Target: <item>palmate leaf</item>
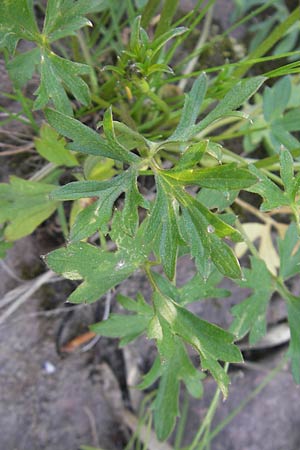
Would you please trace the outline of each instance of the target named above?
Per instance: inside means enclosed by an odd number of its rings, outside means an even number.
[[[297,201],[296,196],[299,190],[299,174],[294,178],[294,163],[293,158],[290,152],[287,148],[281,147],[279,157],[280,169],[280,173],[284,188],[284,192],[260,170],[253,166],[249,167],[252,173],[254,173],[259,179],[259,183],[248,188],[249,191],[256,193],[262,196],[264,201],[261,205],[260,210],[267,211],[283,206],[291,206],[293,212],[297,210]]]
[[[90,95],[88,85],[79,77],[90,73],[90,68],[86,65],[78,63],[62,58],[51,52],[45,51],[41,51],[40,58],[40,63],[39,67],[41,76],[39,87],[36,92],[37,98],[34,103],[34,109],[43,109],[48,103],[50,99],[57,110],[68,115],[73,115],[71,104],[66,92],[66,89],[80,102],[84,105],[88,105],[90,99]]]
[[[147,258],[151,248],[146,248],[144,241],[144,237],[145,228],[141,226],[135,238],[126,237],[126,247],[114,252],[105,251],[93,245],[82,242],[77,242],[49,253],[45,258],[47,265],[54,271],[62,275],[66,278],[74,280],[84,280],[82,284],[72,293],[68,300],[73,303],[91,303],[97,300],[109,290],[122,281],[127,278],[141,266]]]
[[[285,196],[283,191],[272,181],[260,170],[254,166],[250,164],[249,169],[260,181],[247,189],[248,191],[259,194],[263,198],[263,202],[259,208],[263,211],[267,211],[272,210],[280,206],[290,205],[289,199]]]
[[[70,35],[74,35],[77,30],[92,23],[84,16],[91,12],[101,11],[109,6],[105,0],[93,0],[88,2],[80,0],[48,0],[44,24],[43,30],[41,34],[35,18],[32,0],[6,0],[0,3],[0,15],[1,19],[0,30],[0,47],[7,47],[10,53],[14,53],[17,44],[20,38],[37,43],[37,48],[16,56],[8,64],[9,73],[16,86],[20,88],[31,78],[36,66],[40,75],[40,85],[36,92],[37,98],[34,104],[35,109],[44,108],[51,100],[57,110],[69,115],[73,115],[68,93],[84,105],[88,105],[90,98],[89,87],[81,77],[90,73],[89,66],[70,61],[55,54],[51,49],[49,44],[57,40]]]
[[[7,67],[10,77],[14,84],[18,88],[22,88],[32,77],[35,71],[36,67],[40,61],[40,48],[34,48],[34,49],[18,55],[13,59],[8,62]]]
[[[233,343],[235,336],[217,326],[203,320],[173,301],[172,299],[158,292],[154,292],[153,299],[156,312],[160,326],[165,322],[167,323],[167,330],[171,337],[175,335],[180,337],[185,342],[193,346],[199,353],[203,369],[208,369],[216,380],[224,396],[227,397],[229,378],[221,366],[218,361],[233,362],[238,362],[242,361],[242,356],[239,350]],[[164,351],[168,356],[168,342],[166,342],[164,349],[160,349],[160,352],[164,358]],[[159,339],[159,327],[157,323],[155,328],[157,339]]]
[[[0,25],[0,48],[7,48],[11,54],[13,53],[17,44],[20,39],[25,39],[31,41],[33,41],[38,38],[39,32],[35,19],[33,8],[33,0],[5,0],[0,2],[0,16],[1,20]]]
[[[44,24],[43,31],[51,43],[66,36],[74,35],[77,30],[87,25],[92,26],[91,22],[84,16],[90,13],[101,12],[109,7],[109,4],[107,0],[48,0]]]
[[[229,277],[236,278],[241,277],[241,270],[237,259],[228,245],[221,238],[228,237],[237,241],[241,239],[239,232],[225,222],[217,215],[212,213],[203,205],[181,188],[178,183],[164,177],[163,171],[160,171],[156,178],[157,189],[158,193],[150,215],[147,236],[151,240],[155,239],[157,243],[158,254],[161,258],[164,269],[171,280],[175,272],[178,246],[185,242],[191,249],[192,254],[196,259],[200,273],[207,279],[209,272],[209,260],[212,260],[221,273]],[[183,216],[181,218],[178,213],[180,207]]]
[[[253,290],[253,294],[237,305],[232,308],[232,313],[235,318],[230,329],[240,339],[246,335],[250,330],[249,343],[253,344],[260,340],[266,333],[266,314],[269,301],[274,290],[273,281],[271,276],[265,264],[262,260],[252,257],[251,260],[251,269],[245,269],[245,274],[246,280],[238,282],[241,287],[250,288]]]
[[[181,223],[181,230],[187,243],[191,249],[192,255],[196,258],[196,262],[200,271],[204,270],[203,275],[206,279],[209,274],[207,271],[207,265],[210,259],[222,274],[231,278],[240,278],[242,274],[238,260],[231,249],[221,238],[228,237],[234,240],[241,240],[239,232],[229,225],[221,220],[218,215],[214,214],[210,211],[194,198],[182,190],[177,189],[175,194],[181,206],[183,215],[183,220]],[[204,267],[201,263],[198,258],[205,262]]]
[[[137,186],[137,173],[132,169],[122,173],[118,176],[106,181],[80,181],[70,183],[57,189],[51,193],[51,198],[58,200],[75,200],[83,198],[94,198],[94,201],[77,215],[70,233],[70,240],[74,242],[90,236],[102,227],[104,232],[112,215],[112,210],[115,202],[124,191],[126,193],[125,202],[122,216],[124,231],[132,236],[136,233],[139,220],[138,213],[138,205],[147,207],[143,198],[139,192]]]
[[[55,211],[58,205],[55,200],[50,200],[48,195],[53,190],[54,185],[38,182],[24,180],[18,177],[12,176],[9,184],[3,183],[0,184],[0,223],[9,223],[5,226],[4,233],[4,238],[9,241],[13,241],[30,234]]]

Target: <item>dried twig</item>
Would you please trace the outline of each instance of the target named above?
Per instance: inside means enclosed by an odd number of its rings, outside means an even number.
[[[32,143],[29,144],[22,147],[9,146],[14,148],[14,149],[2,151],[0,152],[0,156],[8,156],[22,153],[27,152],[31,152],[33,148],[34,147]]]
[[[0,325],[4,323],[10,315],[14,312],[43,285],[51,281],[52,278],[56,277],[55,273],[51,271],[48,271],[31,281],[25,282],[20,286],[7,293],[0,304],[0,307],[6,306],[10,302],[14,301],[10,306],[0,317]]]

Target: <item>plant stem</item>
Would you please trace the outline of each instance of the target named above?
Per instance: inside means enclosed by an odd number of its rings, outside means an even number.
[[[219,403],[221,392],[220,388],[217,388],[215,392],[214,396],[210,404],[209,408],[203,421],[202,422],[201,426],[193,440],[192,444],[188,447],[188,450],[195,450],[197,447],[202,436],[211,425],[211,423],[215,414]],[[227,372],[229,367],[229,363],[226,363],[224,369],[225,372]]]
[[[177,430],[176,431],[176,436],[174,446],[174,450],[180,450],[180,448],[182,440],[186,425],[188,411],[189,403],[189,397],[187,391],[184,392],[184,397],[182,410],[181,412],[180,419]]]

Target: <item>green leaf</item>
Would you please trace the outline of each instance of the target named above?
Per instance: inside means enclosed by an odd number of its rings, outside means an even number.
[[[116,253],[104,251],[92,245],[82,242],[77,242],[49,253],[45,258],[48,266],[57,273],[64,275],[65,278],[76,280],[84,280],[82,284],[72,293],[68,300],[73,303],[90,303],[96,301],[110,289],[131,275],[147,258],[149,250],[142,246],[144,229],[142,227],[134,240],[127,237],[125,249],[120,249]]]
[[[230,113],[238,108],[256,92],[261,86],[265,80],[265,77],[259,76],[251,78],[242,80],[232,87],[230,90],[213,110],[201,121],[197,124],[193,126],[189,136],[190,137],[198,133],[204,129],[213,122],[221,118],[225,115]]]
[[[220,192],[220,190],[202,188],[197,194],[196,199],[201,203],[209,209],[216,209],[221,212],[233,203],[235,199],[238,195],[239,191],[226,191]]]
[[[222,298],[230,296],[230,291],[220,288],[215,287],[222,281],[223,277],[217,270],[214,270],[205,281],[198,273],[182,287],[179,289],[179,303],[183,306],[187,304],[207,298]]]
[[[111,107],[105,112],[103,120],[103,125],[104,133],[107,139],[107,141],[111,149],[117,154],[123,157],[129,156],[129,160],[133,161],[137,160],[137,156],[133,154],[128,152],[127,148],[125,147],[117,140],[114,128],[114,125],[112,115],[112,107]]]
[[[17,88],[22,88],[32,77],[35,70],[36,65],[40,62],[40,51],[38,48],[34,48],[34,49],[24,53],[18,55],[12,60],[8,62],[7,67],[10,77]]]
[[[66,92],[67,89],[79,102],[87,106],[90,100],[90,95],[88,85],[79,77],[90,73],[90,69],[87,65],[76,63],[60,57],[53,53],[42,50],[40,58],[40,70],[41,76],[40,85],[36,92],[37,98],[34,103],[34,109],[40,109],[46,106],[51,99],[56,109],[61,112],[68,115],[73,115],[71,104]]]
[[[296,131],[300,131],[300,124],[299,119],[300,111],[300,107],[296,108],[294,108],[286,112],[285,113],[280,122],[283,128],[287,131],[291,132]]]
[[[148,210],[148,205],[144,198],[140,193],[138,189],[137,182],[137,176],[132,176],[127,185],[125,191],[125,201],[122,213],[123,222],[126,232],[132,236],[136,234],[139,223],[139,211],[138,207],[140,206]]]
[[[162,219],[162,227],[160,241],[159,252],[161,259],[163,268],[167,276],[172,280],[175,275],[176,264],[179,240],[179,235],[176,218],[176,214],[172,206],[169,202],[165,204],[166,208],[165,212],[166,216],[165,217],[166,220]]]
[[[300,257],[299,236],[297,230],[296,224],[292,223],[289,227],[283,239],[279,239],[277,240],[280,259],[280,267],[279,274],[282,279],[286,280],[296,275],[300,272]]]
[[[115,314],[110,314],[108,319],[90,326],[91,331],[102,336],[109,337],[121,338],[128,337],[133,337],[135,338],[141,334],[146,330],[151,319],[151,315],[133,314],[135,315]]]
[[[76,31],[86,25],[91,26],[91,22],[86,18],[84,16],[89,13],[100,12],[108,8],[110,4],[105,0],[89,0],[88,2],[84,0],[48,0],[43,32],[51,43],[64,37],[76,34]]]
[[[201,228],[198,229],[192,220],[191,217],[185,209],[184,209],[182,213],[182,219],[180,222],[180,232],[184,240],[189,247],[191,255],[195,259],[195,264],[199,273],[204,280],[207,280],[212,270],[212,266],[211,261],[208,242],[205,242],[205,234],[201,232]]]
[[[228,297],[231,293],[224,289],[220,289],[215,287],[223,278],[223,277],[215,268],[206,280],[198,274],[197,274],[182,287],[178,288],[166,278],[156,272],[151,272],[151,275],[159,289],[163,294],[175,300],[179,304],[183,306],[190,303],[208,298],[213,298]]]
[[[121,195],[122,190],[119,186],[114,188],[105,190],[101,195],[100,199],[93,202],[78,213],[72,226],[70,233],[70,241],[73,242],[79,241],[91,236],[95,233],[100,230],[106,233],[107,231],[107,225],[112,215],[112,209],[117,198]]]
[[[99,156],[90,155],[85,158],[83,165],[84,177],[88,180],[93,180],[97,181],[109,179],[113,177],[117,172],[114,166],[114,160],[107,158]]]
[[[292,367],[292,372],[294,379],[297,384],[300,384],[300,329],[299,325],[300,321],[300,301],[299,297],[291,296],[287,301],[287,309],[289,326],[290,326],[291,337],[288,354],[291,359]]]
[[[294,163],[293,158],[291,154],[285,147],[281,148],[279,157],[280,159],[280,170],[281,178],[283,182],[284,186],[284,188],[289,197],[291,201],[295,200],[294,196],[292,196],[292,194],[294,190],[295,181],[294,176]]]
[[[68,144],[68,148],[79,152],[102,156],[129,163],[137,161],[139,158],[136,154],[130,153],[126,150],[122,152],[111,147],[107,141],[101,137],[98,133],[77,120],[59,112],[49,109],[47,109],[45,113],[47,119],[51,126],[57,130],[62,135],[72,140],[72,143]]]
[[[0,183],[0,223],[8,222],[5,228],[4,235],[5,239],[9,241],[13,241],[30,234],[44,221],[54,212],[57,207],[57,202],[49,199],[49,194],[54,186],[46,183],[25,180],[12,176],[10,179],[10,184]]]
[[[154,426],[158,439],[162,441],[167,439],[175,425],[176,418],[179,414],[179,402],[178,398],[179,394],[179,380],[176,375],[174,377],[174,371],[178,370],[178,363],[174,358],[166,366],[162,374],[160,381],[159,386],[154,405]]]
[[[194,83],[191,90],[189,94],[186,95],[184,105],[179,123],[176,128],[174,132],[170,137],[169,140],[172,141],[180,140],[181,141],[187,140],[190,136],[193,127],[196,121],[199,114],[200,108],[205,97],[206,92],[207,88],[207,76],[203,72]]]
[[[7,47],[10,53],[13,53],[18,42],[21,39],[32,41],[38,38],[39,32],[34,15],[33,4],[33,0],[5,0],[0,2],[0,15],[1,19],[0,28],[0,47]]]
[[[267,122],[272,122],[276,118],[280,116],[284,111],[288,103],[291,93],[291,84],[290,77],[285,77],[276,82],[272,88],[266,87],[264,91],[263,98],[263,109],[264,117]]]
[[[51,198],[58,200],[74,200],[82,198],[95,197],[99,197],[103,191],[106,191],[112,189],[119,188],[121,192],[126,189],[127,184],[131,177],[131,171],[124,171],[123,173],[111,179],[112,180],[98,181],[93,180],[87,181],[83,181],[71,182],[65,185],[58,188],[51,192]]]
[[[272,277],[263,261],[257,258],[251,257],[251,269],[245,269],[245,274],[246,280],[239,282],[241,287],[250,288],[253,290],[253,294],[237,305],[232,308],[232,313],[235,318],[231,326],[230,330],[240,339],[246,335],[250,331],[249,341],[251,345],[260,340],[266,334],[266,315],[268,304],[274,289]]]
[[[160,358],[157,356],[155,359],[153,364],[151,368],[148,373],[144,375],[141,382],[136,386],[134,386],[138,389],[142,390],[146,389],[152,385],[161,375],[161,367]]]
[[[197,185],[202,187],[224,191],[246,189],[254,184],[259,180],[255,176],[246,169],[239,168],[235,163],[229,163],[231,164],[221,165],[215,167],[190,169],[186,170],[177,170],[177,168],[170,170],[166,170],[162,172],[164,177],[167,177],[177,181],[182,184],[187,185]]]
[[[4,259],[6,257],[6,253],[11,247],[12,249],[12,243],[3,241],[4,240],[0,240],[0,259]]]
[[[140,36],[141,20],[141,16],[137,16],[134,20],[131,26],[131,30],[129,46],[130,50],[134,53],[138,54],[141,49],[141,41]]]
[[[36,148],[38,152],[42,157],[58,166],[63,165],[70,167],[77,166],[78,164],[76,157],[66,148],[66,143],[65,139],[59,137],[58,133],[52,128],[48,124],[43,124],[40,130],[40,138],[35,138],[34,140]]]
[[[199,318],[189,311],[177,304],[169,298],[155,292],[153,298],[155,307],[160,321],[162,317],[167,322],[171,332],[180,337],[195,348],[199,353],[204,368],[210,370],[215,378],[225,398],[228,392],[228,384],[229,380],[227,375],[217,361],[238,362],[242,361],[242,356],[238,348],[233,344],[234,336],[222,329],[214,325]]]
[[[203,376],[192,364],[183,344],[180,338],[174,335],[167,322],[160,314],[152,320],[149,330],[148,337],[156,339],[157,346],[160,356],[160,367],[157,361],[153,368],[144,380],[144,384],[152,383],[161,374],[159,386],[155,400],[153,404],[154,412],[154,424],[157,435],[160,440],[165,440],[174,428],[176,417],[179,413],[179,406],[178,401],[180,381],[183,381],[191,394],[198,398],[202,395],[202,385],[201,380]]]
[[[260,181],[247,189],[248,191],[259,194],[263,198],[263,202],[259,208],[263,211],[267,211],[272,210],[278,207],[290,204],[289,199],[285,196],[283,191],[263,173],[263,172],[250,164],[249,169]]]
[[[281,120],[275,120],[271,125],[271,133],[270,133],[274,140],[274,138],[282,145],[289,149],[291,151],[295,150],[300,148],[300,144],[299,140],[286,130],[285,130],[281,124]]]
[[[152,241],[155,237],[158,244],[158,257],[161,258],[163,268],[166,274],[170,279],[174,279],[177,258],[178,248],[181,241],[176,220],[178,204],[172,193],[166,191],[166,185],[162,184],[162,180],[157,177],[156,183],[157,189],[156,199],[151,213],[147,231],[146,234],[146,239]]]
[[[62,112],[67,115],[73,115],[72,107],[67,95],[62,85],[61,81],[57,75],[54,66],[46,53],[41,53],[40,60],[40,71],[41,77],[39,86],[35,93],[37,97],[33,105],[35,110],[41,109],[45,107],[51,99],[52,103],[53,101],[54,106],[57,110]]]
[[[200,272],[206,279],[209,274],[207,267],[210,258],[221,273],[232,278],[240,278],[242,274],[238,260],[229,246],[219,238],[230,237],[235,240],[240,240],[241,236],[235,229],[223,221],[215,214],[211,212],[198,201],[183,190],[177,189],[173,192],[181,206],[184,220],[181,223],[181,229],[183,236],[187,236],[186,241],[191,248],[193,256],[198,253],[205,265],[200,264]],[[192,238],[196,235],[196,242]]]
[[[104,232],[112,214],[112,210],[115,202],[124,191],[126,194],[122,217],[125,231],[132,236],[136,233],[139,221],[138,210],[139,205],[146,206],[143,198],[137,189],[136,180],[136,172],[129,170],[116,177],[106,181],[86,181],[72,182],[52,192],[50,197],[59,200],[74,200],[89,197],[96,197],[100,198],[79,212],[71,229],[70,237],[71,241],[81,240],[91,235],[104,226]]]
[[[151,53],[152,58],[156,55],[163,46],[170,40],[177,36],[181,35],[187,31],[187,28],[183,27],[177,27],[179,28],[174,28],[167,31],[158,37],[158,38],[154,39],[150,47],[152,51],[152,55]]]
[[[141,294],[137,294],[137,301],[134,300],[129,297],[119,294],[116,299],[117,299],[118,303],[125,309],[129,311],[148,315],[152,313],[152,307],[146,302],[144,298]]]
[[[176,171],[180,171],[186,169],[194,168],[201,160],[203,156],[207,149],[209,141],[205,140],[193,144],[189,146],[185,152],[183,153],[175,167]]]
[[[122,123],[114,120],[113,125],[114,129],[118,142],[122,142],[122,145],[128,150],[132,150],[136,148],[140,150],[149,150],[151,143],[143,136]]]

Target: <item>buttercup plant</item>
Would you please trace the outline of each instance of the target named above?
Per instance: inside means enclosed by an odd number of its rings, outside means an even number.
[[[109,319],[90,326],[99,335],[119,338],[122,346],[144,334],[157,345],[157,357],[138,387],[144,390],[160,380],[152,406],[155,432],[160,440],[166,440],[174,428],[179,411],[179,391],[182,383],[193,397],[200,398],[203,390],[202,379],[208,373],[215,379],[219,393],[227,398],[229,385],[228,364],[244,361],[237,342],[249,333],[250,345],[258,341],[266,334],[266,314],[272,294],[277,291],[286,302],[291,338],[288,353],[295,381],[300,384],[300,299],[289,290],[287,281],[299,274],[300,254],[299,192],[300,188],[298,123],[299,104],[291,92],[299,93],[299,63],[283,64],[269,73],[251,76],[249,68],[269,58],[266,53],[300,20],[300,9],[295,10],[243,61],[216,68],[206,68],[184,75],[194,80],[185,96],[174,82],[181,78],[178,62],[172,67],[172,56],[213,6],[214,0],[203,6],[201,0],[192,12],[175,23],[176,1],[165,0],[157,26],[152,21],[158,7],[157,2],[126,2],[119,13],[114,3],[101,0],[48,0],[42,27],[40,23],[42,5],[36,17],[33,0],[4,0],[0,6],[0,43],[15,90],[19,92],[36,70],[40,83],[28,110],[43,110],[45,119],[43,124],[32,118],[40,133],[34,140],[36,150],[47,162],[46,167],[30,180],[12,176],[9,183],[0,183],[1,253],[14,241],[32,232],[57,210],[67,243],[44,257],[47,267],[69,279],[82,281],[67,300],[72,303],[93,303],[138,270],[144,272],[152,289],[151,303],[140,294],[134,299],[119,294],[116,299],[127,314],[110,314]],[[232,309],[233,321],[228,331],[197,316],[187,306],[195,301],[227,295],[218,286],[223,277],[231,278],[237,285],[252,290],[251,294]],[[183,255],[189,255],[195,262],[195,275],[185,285],[177,287],[176,270]],[[236,137],[244,137],[246,153],[234,153],[226,142]],[[260,222],[241,223],[235,212],[241,209],[255,215]],[[117,19],[119,28],[130,27],[130,37],[123,42],[112,30]],[[105,26],[113,43],[106,56],[97,33],[105,40]],[[263,139],[268,151],[258,159],[251,154]],[[253,241],[262,235],[272,251],[270,259],[262,245],[256,246]],[[57,186],[66,167],[73,177],[73,181]],[[200,364],[197,368],[190,358],[189,347],[193,347],[199,356]],[[101,118],[97,128],[86,124],[93,115],[100,112]],[[33,48],[23,53],[18,46],[20,40],[32,42]],[[244,199],[243,190],[261,203],[258,208]],[[251,265],[242,267],[239,258],[248,251]],[[192,450],[201,442],[207,423],[192,443]],[[276,213],[285,210],[286,223],[278,222]],[[71,213],[65,214],[64,201],[72,202]],[[267,86],[269,78],[282,77],[271,87]],[[270,235],[273,229],[279,233],[274,244]],[[221,71],[225,78],[209,75]],[[101,60],[101,69],[94,59],[94,55]]]

